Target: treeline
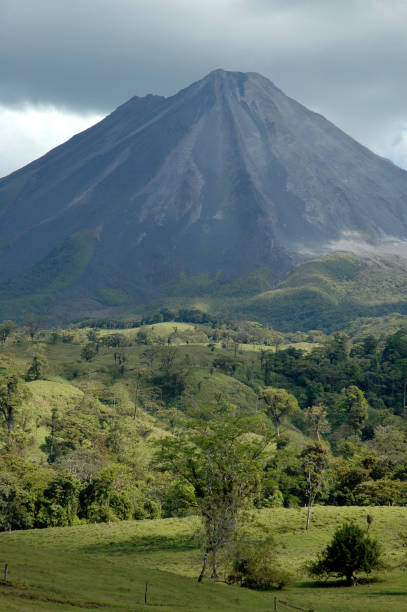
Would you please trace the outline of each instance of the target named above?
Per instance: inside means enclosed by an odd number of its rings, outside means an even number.
[[[78,327],[85,328],[89,327],[99,329],[128,329],[165,322],[181,322],[199,324],[209,324],[215,326],[222,323],[229,323],[226,319],[214,316],[198,309],[181,309],[175,312],[163,307],[155,313],[145,315],[139,319],[120,319],[108,318],[88,319],[80,322]]]

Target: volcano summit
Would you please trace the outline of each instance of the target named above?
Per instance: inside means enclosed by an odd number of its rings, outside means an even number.
[[[0,180],[0,318],[13,315],[26,302],[40,312],[66,308],[76,315],[94,313],[108,305],[139,304],[157,296],[172,279],[207,274],[228,281],[260,268],[269,268],[275,280],[281,279],[298,263],[327,252],[348,237],[372,244],[407,238],[407,172],[366,149],[322,117],[288,97],[270,81],[258,74],[217,70],[171,97],[152,96],[132,98],[95,126],[79,134],[32,163]]]

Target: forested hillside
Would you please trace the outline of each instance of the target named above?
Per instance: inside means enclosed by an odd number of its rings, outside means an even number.
[[[337,505],[378,505],[407,503],[406,398],[407,376],[407,332],[404,328],[379,338],[371,334],[351,340],[343,331],[327,337],[321,332],[285,335],[256,323],[221,323],[197,311],[183,311],[175,318],[195,320],[194,324],[180,320],[150,323],[171,316],[166,310],[143,321],[88,321],[68,329],[42,330],[38,321],[31,319],[24,328],[7,321],[1,324],[1,519],[2,529],[19,529],[136,518],[182,516],[196,513],[197,502],[193,487],[181,474],[161,469],[156,457],[171,440],[184,440],[205,423],[220,424],[225,417],[259,440],[267,438],[264,463],[258,466],[258,484],[251,503],[257,508],[276,506],[296,507],[310,502],[306,481],[307,457],[319,444],[326,458],[314,498],[321,503]]]

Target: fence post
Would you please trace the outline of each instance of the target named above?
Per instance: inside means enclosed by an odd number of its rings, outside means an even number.
[[[6,563],[4,569],[4,581],[7,581],[8,577],[8,563]]]
[[[148,587],[148,582],[146,582],[145,587],[145,604],[147,604]]]
[[[277,597],[274,597],[274,612],[277,612]]]

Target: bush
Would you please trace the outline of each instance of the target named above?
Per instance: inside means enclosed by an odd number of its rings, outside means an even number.
[[[407,490],[406,483],[402,483],[398,481],[391,480],[385,478],[378,480],[369,480],[361,483],[355,487],[354,491],[355,503],[361,506],[383,506],[391,504],[405,504],[407,499]]]
[[[86,345],[85,345],[81,352],[81,359],[89,362],[90,361],[96,357],[97,353],[96,345],[90,343]]]
[[[380,556],[381,552],[378,542],[374,539],[369,537],[365,531],[353,523],[344,523],[342,526],[338,527],[334,534],[332,541],[319,556],[316,561],[311,563],[308,567],[309,574],[322,578],[331,575],[345,578],[347,585],[354,585],[357,583],[356,572],[364,572],[368,574],[373,570],[381,567]]]
[[[163,502],[163,513],[165,517],[171,517],[176,516],[178,517],[187,516],[196,512],[196,503],[193,486],[187,483],[177,482],[171,485],[166,493]]]
[[[240,542],[233,551],[232,568],[227,580],[228,584],[239,584],[243,587],[259,590],[281,589],[293,580],[291,576],[279,566],[276,560],[274,549],[274,544],[272,539],[268,539],[263,542]]]
[[[89,505],[87,509],[87,519],[91,522],[101,523],[103,522],[116,521],[117,518],[112,509],[109,505],[101,503],[96,501]]]

